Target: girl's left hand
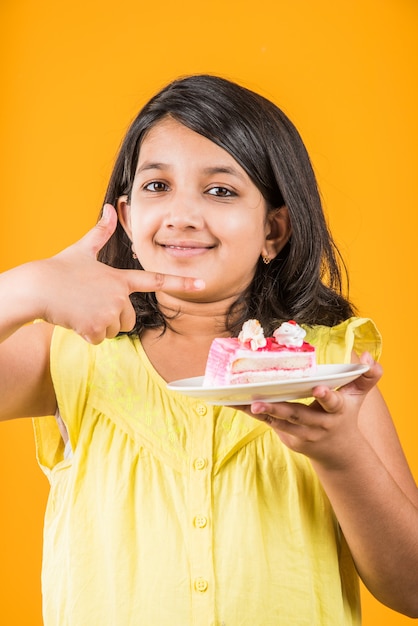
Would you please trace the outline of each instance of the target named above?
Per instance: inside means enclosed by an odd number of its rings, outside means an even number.
[[[347,461],[357,439],[363,436],[358,426],[358,418],[361,406],[368,392],[376,385],[382,374],[382,367],[373,360],[370,354],[364,352],[359,361],[369,365],[370,369],[364,374],[352,382],[336,390],[332,390],[323,385],[315,387],[312,394],[315,399],[310,405],[294,402],[268,403],[255,400],[245,411],[251,416],[270,425],[286,446],[293,450],[304,454],[317,462],[334,467]]]
[[[369,370],[354,381],[334,391],[322,385],[313,390],[314,401],[309,406],[294,402],[273,403],[255,402],[245,408],[250,415],[269,424],[287,447],[308,456],[334,511],[340,527],[349,547],[358,572],[366,586],[376,598],[391,608],[412,617],[418,617],[417,589],[418,585],[418,494],[414,479],[409,469],[388,410],[376,385],[382,374],[382,368],[365,352],[359,360],[370,366]]]

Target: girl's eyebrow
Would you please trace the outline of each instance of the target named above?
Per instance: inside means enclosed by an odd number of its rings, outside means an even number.
[[[228,165],[221,165],[209,166],[204,168],[202,172],[206,175],[226,174],[234,176],[244,181],[245,181],[244,175],[238,169]],[[147,162],[147,161],[137,167],[136,173],[138,174],[144,171],[153,170],[165,170],[173,168],[170,164],[159,162]]]
[[[244,181],[245,181],[245,176],[237,169],[232,166],[220,165],[218,166],[213,166],[204,168],[203,172],[209,175],[224,174],[228,174],[236,177]]]
[[[155,169],[160,170],[168,169],[171,167],[167,164],[166,164],[158,162],[144,162],[143,164],[137,167],[136,173],[140,173],[144,171]]]

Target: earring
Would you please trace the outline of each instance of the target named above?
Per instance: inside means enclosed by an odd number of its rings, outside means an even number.
[[[271,259],[267,256],[263,256],[262,259],[264,264],[268,265],[271,261]]]
[[[136,259],[138,258],[134,250],[133,245],[133,243],[131,247],[132,253],[132,257],[134,260],[138,260]]]

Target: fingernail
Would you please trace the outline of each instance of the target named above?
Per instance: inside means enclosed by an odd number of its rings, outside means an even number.
[[[197,280],[194,280],[193,284],[195,288],[201,290],[199,289],[204,289],[205,285],[205,283],[204,281],[200,279],[195,279]]]
[[[102,220],[106,221],[109,219],[110,215],[110,206],[107,204],[105,204],[102,211]]]
[[[263,413],[266,412],[266,406],[263,404],[259,402],[254,402],[253,404],[252,402],[251,409],[252,413],[257,414]]]
[[[372,366],[374,362],[374,360],[371,354],[367,351],[365,351],[361,356],[361,362],[370,366]]]

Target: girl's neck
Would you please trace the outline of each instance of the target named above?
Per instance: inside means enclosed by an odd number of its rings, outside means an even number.
[[[168,324],[167,332],[186,336],[191,340],[195,338],[203,337],[212,339],[216,337],[227,336],[230,334],[227,328],[227,314],[231,303],[222,301],[218,303],[191,303],[193,302],[182,303],[180,310],[170,305],[159,302],[161,312],[167,316]]]
[[[165,381],[170,381],[203,375],[210,346],[214,338],[231,335],[226,329],[227,312],[231,303],[220,302],[216,303],[181,303],[181,311],[170,303],[160,301],[159,306],[168,319],[168,328],[162,335],[160,328],[144,330],[141,336],[141,343],[153,367]]]

